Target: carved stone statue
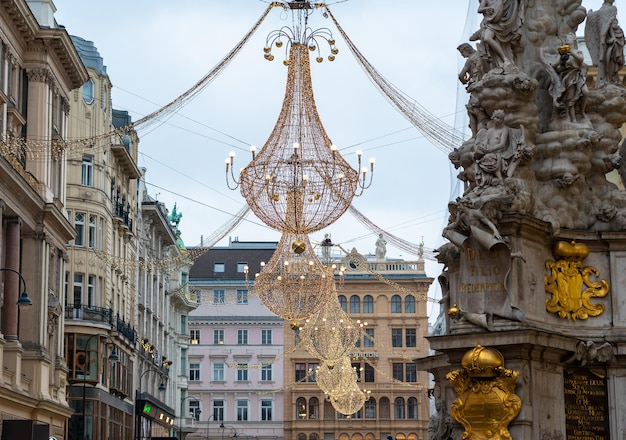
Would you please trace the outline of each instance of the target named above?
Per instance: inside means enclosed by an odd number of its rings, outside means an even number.
[[[553,100],[554,108],[558,110],[561,115],[567,117],[571,123],[577,122],[576,112],[577,107],[582,118],[586,118],[585,111],[589,92],[586,82],[586,78],[587,70],[583,60],[583,53],[577,49],[576,36],[572,33],[568,40],[567,44],[563,45],[558,48],[558,54],[553,57],[546,55],[543,57],[551,78],[551,83],[549,88],[549,92]]]
[[[463,43],[456,48],[466,60],[464,66],[458,76],[461,83],[466,85],[466,90],[470,93],[473,89],[475,84],[481,79],[484,72],[482,70],[480,54],[468,43]]]
[[[599,10],[595,11],[590,10],[587,17],[585,29],[585,38],[594,66],[598,67],[596,86],[601,87],[610,84],[620,84],[618,71],[624,66],[624,33],[619,24],[617,18],[617,9],[614,5],[614,0],[605,0],[603,4]]]
[[[520,30],[522,22],[525,0],[480,0],[478,12],[484,16],[479,30],[470,37],[470,41],[482,40],[485,55],[488,60],[491,68],[498,67],[506,69],[515,65],[514,47],[517,46],[521,37]]]
[[[435,406],[437,412],[430,417],[428,432],[429,434],[429,440],[448,440],[452,438],[453,424],[452,418],[446,408],[446,402],[440,399],[436,399]]]
[[[382,233],[380,233],[378,238],[376,242],[376,249],[375,251],[377,260],[383,260],[385,259],[386,251],[386,246],[387,242],[384,238]]]

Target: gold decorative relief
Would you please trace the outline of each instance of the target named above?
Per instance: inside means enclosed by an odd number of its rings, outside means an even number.
[[[474,349],[467,352],[461,362],[462,369],[452,371],[445,376],[453,385],[458,398],[451,405],[451,414],[454,419],[463,425],[465,431],[462,438],[466,440],[512,440],[507,426],[520,413],[522,401],[515,393],[516,382],[519,372],[504,368],[504,358],[498,350],[477,345]]]
[[[547,260],[545,264],[547,269],[552,272],[544,277],[545,289],[552,297],[546,300],[546,310],[569,320],[586,319],[590,316],[597,316],[603,313],[605,306],[601,304],[592,304],[590,299],[606,297],[610,288],[607,280],[600,280],[595,282],[590,279],[592,275],[597,279],[600,275],[598,269],[592,266],[584,267],[582,262],[589,254],[589,250],[586,245],[572,241],[571,243],[561,241],[556,244],[553,252],[558,261]]]

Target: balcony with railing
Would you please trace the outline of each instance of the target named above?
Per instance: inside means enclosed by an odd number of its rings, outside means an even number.
[[[109,325],[112,331],[116,332],[127,341],[131,345],[135,345],[137,338],[137,334],[135,330],[130,324],[126,322],[117,314],[114,315],[113,310],[106,308],[84,305],[65,305],[65,321],[74,321],[78,320],[102,323]]]

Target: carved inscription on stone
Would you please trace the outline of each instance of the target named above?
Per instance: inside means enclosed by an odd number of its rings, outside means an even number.
[[[610,438],[608,411],[607,389],[604,371],[599,375],[590,370],[585,368],[577,368],[564,370],[564,393],[566,428],[566,440],[604,440]]]

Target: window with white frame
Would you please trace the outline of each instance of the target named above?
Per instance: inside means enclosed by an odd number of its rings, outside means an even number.
[[[222,289],[215,289],[213,293],[213,304],[225,304],[225,291]]]
[[[88,238],[88,247],[92,249],[96,248],[96,234],[97,220],[97,216],[95,215],[89,215]]]
[[[237,332],[237,344],[240,345],[247,345],[248,343],[248,330],[246,329],[238,329]]]
[[[248,364],[246,363],[238,363],[237,366],[237,381],[248,381]]]
[[[248,401],[246,400],[237,400],[237,421],[247,421],[248,419]]]
[[[88,186],[92,187],[93,185],[94,161],[94,157],[91,155],[83,155],[82,161],[82,165],[81,184],[84,186]]]
[[[264,421],[271,421],[273,420],[272,416],[273,410],[273,401],[271,400],[261,400],[261,420]]]
[[[193,400],[189,399],[189,415],[195,419],[195,420],[199,420],[200,418],[201,411],[200,406],[200,401],[196,400]]]
[[[238,289],[237,292],[237,304],[248,304],[248,290],[242,289]]]
[[[217,273],[221,273],[225,272],[225,263],[219,262],[215,262],[214,265],[214,272]]]
[[[222,362],[214,362],[213,365],[213,381],[223,382],[225,379],[225,364]]]
[[[271,381],[273,380],[273,374],[272,376],[273,371],[272,364],[268,364],[270,365],[263,365],[260,370],[260,380],[264,382]]]
[[[247,262],[238,262],[237,265],[237,272],[240,273],[245,273],[246,269],[248,266]]]
[[[222,400],[214,400],[213,403],[213,420],[216,421],[223,421],[224,419],[224,401]]]
[[[82,305],[83,301],[84,281],[84,274],[80,273],[74,273],[73,294],[73,302],[74,308],[80,309]]]
[[[74,246],[85,246],[85,222],[86,214],[83,212],[76,212],[74,218],[74,226],[76,233],[74,240]]]
[[[261,344],[264,345],[271,345],[272,343],[272,330],[270,329],[262,329],[261,332]]]
[[[192,381],[200,381],[200,363],[190,363],[189,366],[189,380]]]
[[[196,345],[200,343],[200,330],[195,329],[191,329],[193,330],[190,330],[190,342],[192,345]]]
[[[214,329],[213,332],[213,344],[220,345],[224,344],[224,330],[222,329]]]
[[[95,275],[88,275],[87,294],[87,304],[90,308],[94,306],[95,294],[95,287],[96,279]]]

